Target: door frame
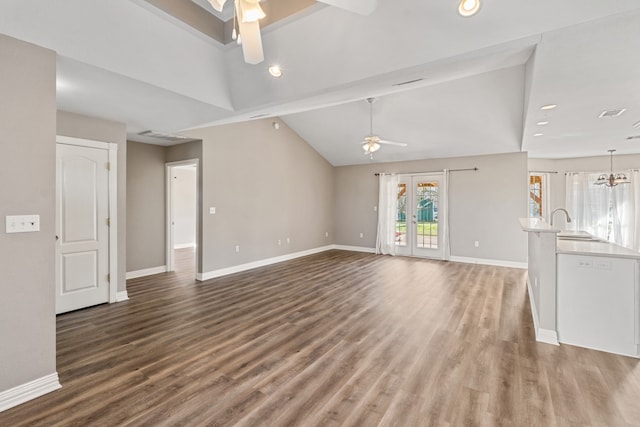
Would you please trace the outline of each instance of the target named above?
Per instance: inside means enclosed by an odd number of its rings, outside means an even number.
[[[416,250],[416,244],[415,240],[417,232],[417,224],[411,226],[412,232],[410,237],[409,228],[409,223],[412,219],[414,212],[417,212],[417,208],[415,205],[415,189],[413,185],[415,179],[436,178],[440,184],[439,193],[439,205],[442,200],[442,196],[441,192],[446,190],[443,188],[444,176],[445,172],[424,172],[426,173],[398,174],[399,183],[406,182],[411,192],[411,197],[408,201],[407,206],[407,219],[406,217],[407,227],[406,239],[407,241],[406,248],[401,248],[396,247],[396,253],[403,256],[442,260],[446,258],[445,245],[449,243],[444,240],[449,237],[442,234],[445,219],[441,214],[440,204],[439,206],[438,219],[438,247],[436,256],[431,256],[430,254],[420,253]]]
[[[117,302],[118,277],[117,254],[118,243],[117,240],[117,176],[117,153],[118,145],[114,143],[71,137],[56,135],[56,144],[74,145],[89,148],[103,149],[108,151],[109,165],[108,175],[109,223],[108,241],[109,275],[109,303]],[[56,272],[55,285],[59,287],[58,262],[58,253],[59,249],[56,244]],[[56,183],[56,193],[58,190],[58,183]],[[56,218],[56,233],[58,218]]]
[[[199,163],[199,159],[190,159],[165,163],[165,188],[166,210],[166,223],[165,227],[166,233],[166,271],[169,272],[175,271],[174,247],[174,236],[172,224],[173,220],[173,198],[174,200],[173,189],[172,170],[174,167],[187,166],[195,166],[196,170],[196,258],[201,250],[198,244],[199,238],[199,223],[200,219],[199,202]]]

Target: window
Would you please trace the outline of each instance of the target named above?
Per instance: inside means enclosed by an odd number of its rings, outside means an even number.
[[[549,221],[550,207],[550,174],[546,172],[530,172],[529,177],[529,184],[528,211],[529,217],[538,218],[543,218]]]
[[[636,171],[632,171],[627,174],[630,178],[630,184],[622,184],[612,187],[594,184],[600,173],[568,173],[566,179],[566,206],[573,220],[569,227],[574,230],[584,230],[595,236],[632,249],[640,250],[640,174]]]
[[[542,201],[543,191],[542,176],[540,175],[530,174],[529,181],[529,217],[535,217],[539,218],[543,216],[542,214],[543,210],[543,199]]]

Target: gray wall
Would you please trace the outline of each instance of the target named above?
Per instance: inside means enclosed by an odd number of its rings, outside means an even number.
[[[118,291],[126,290],[126,234],[126,217],[127,213],[126,206],[126,181],[127,163],[126,126],[122,123],[66,112],[58,110],[57,117],[57,135],[114,143],[118,143],[117,166],[118,216],[117,221],[118,253],[117,257],[118,269]]]
[[[295,133],[280,121],[280,131],[272,127],[273,118],[191,131],[188,135],[202,140],[202,241],[203,273],[272,257],[320,247],[332,243],[333,217],[333,167]],[[216,215],[209,214],[209,207],[216,207]],[[236,254],[235,245],[240,245],[240,252]],[[325,238],[325,232],[331,235]]]
[[[133,271],[156,267],[165,266],[165,161],[166,147],[127,141],[127,258],[126,271]]]
[[[173,209],[174,231],[174,246],[195,245],[196,241],[197,195],[197,169],[193,167],[178,167],[173,169],[174,174],[173,189]]]
[[[0,135],[0,146],[5,160],[0,170],[0,216],[4,229],[4,216],[20,214],[40,214],[40,232],[10,234],[0,233],[0,295],[0,392],[56,372],[56,350],[54,269],[55,215],[55,136],[56,132],[55,53],[30,44],[0,35]]]
[[[401,162],[339,167],[335,170],[335,244],[373,248],[376,240],[377,214],[373,209],[377,204],[378,178],[374,176],[374,172],[403,173],[436,171],[444,169],[480,168],[478,172],[452,172],[450,176],[450,239],[452,256],[523,263],[527,261],[527,237],[519,228],[518,218],[526,216],[527,208],[527,153],[508,154]],[[480,241],[480,246],[475,249],[473,241]],[[364,237],[360,238],[358,233],[363,233]]]
[[[531,171],[546,171],[557,172],[550,175],[550,210],[560,207],[565,207],[566,195],[566,183],[565,172],[605,172],[610,170],[610,156],[598,156],[596,157],[574,158],[553,160],[547,159],[528,159],[528,169]],[[640,154],[633,155],[614,155],[614,170],[619,171],[640,168]],[[566,225],[565,220],[563,215],[559,214],[555,216],[554,225],[557,224],[562,228]]]

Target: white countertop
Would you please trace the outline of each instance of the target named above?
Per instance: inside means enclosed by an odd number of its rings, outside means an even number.
[[[582,241],[557,239],[557,254],[566,254],[592,256],[597,256],[617,258],[625,258],[640,259],[640,252],[635,251],[612,243],[599,241]]]
[[[519,220],[521,227],[523,231],[532,232],[537,232],[556,233],[560,232],[560,228],[555,228],[549,225],[544,219],[538,218],[520,218]]]

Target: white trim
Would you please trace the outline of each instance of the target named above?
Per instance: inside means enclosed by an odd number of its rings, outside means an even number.
[[[117,302],[120,302],[128,300],[128,294],[126,290],[122,291],[118,291],[116,296]]]
[[[126,279],[128,280],[151,275],[156,274],[163,273],[167,272],[167,266],[162,265],[164,266],[160,266],[149,268],[132,271],[126,273]]]
[[[499,260],[479,258],[463,257],[455,256],[451,256],[449,261],[465,263],[476,264],[514,268],[527,269],[529,265],[525,262],[519,262]]]
[[[198,281],[202,281],[224,276],[260,267],[274,264],[322,252],[329,250],[334,249],[333,245],[326,246],[279,256],[243,264],[203,273],[197,273],[196,277]]]
[[[109,143],[109,160],[110,164],[109,175],[109,214],[110,218],[109,229],[109,252],[110,296],[109,303],[117,302],[118,276],[118,269],[117,265],[118,253],[118,245],[117,232],[118,228],[117,197],[118,192],[117,185],[117,144],[113,143]]]
[[[548,344],[559,346],[558,336],[556,331],[542,328],[539,328],[539,323],[535,301],[532,290],[530,281],[527,276],[527,286],[528,296],[530,303],[530,307],[532,315],[533,322],[536,341]]]
[[[199,178],[200,170],[199,159],[190,159],[165,163],[165,197],[166,201],[165,212],[166,221],[165,228],[166,241],[165,252],[166,271],[174,271],[175,267],[174,252],[174,239],[172,223],[173,219],[172,205],[173,201],[173,181],[171,178],[171,169],[175,167],[193,165],[196,167],[196,198],[198,199],[199,183]],[[200,220],[199,216],[201,215],[198,200],[196,201],[196,237],[200,231],[198,227]]]
[[[118,274],[118,267],[117,263],[118,253],[117,223],[118,215],[117,207],[118,193],[117,182],[118,178],[117,171],[117,164],[118,144],[108,142],[56,135],[56,143],[70,145],[108,150],[109,163],[109,222],[109,303],[117,302]]]
[[[0,412],[16,406],[61,388],[57,372],[45,376],[29,382],[4,391],[0,392]]]
[[[176,244],[174,245],[174,249],[194,248],[196,247],[196,243],[184,243],[182,244]]]
[[[340,245],[332,245],[332,249],[347,251],[362,252],[375,254],[375,248],[363,247],[354,246]]]

